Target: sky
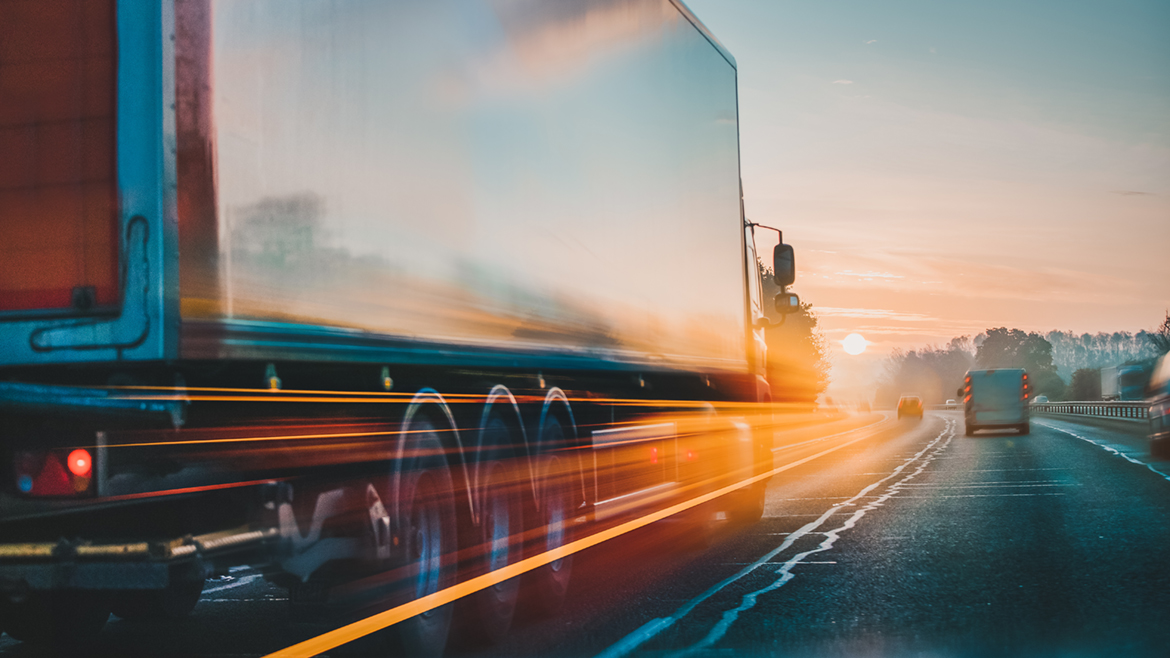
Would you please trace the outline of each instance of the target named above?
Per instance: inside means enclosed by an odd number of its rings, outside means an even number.
[[[864,385],[891,350],[946,343],[951,337],[1006,325],[1032,331],[1135,331],[1159,325],[1170,302],[1170,2],[1142,0],[1083,2],[1065,0],[953,2],[899,1],[686,0],[691,9],[738,60],[741,156],[746,215],[753,221],[779,227],[797,252],[798,278],[793,290],[813,306],[833,350],[834,390],[844,393]],[[838,342],[853,331],[871,341],[865,355],[847,357]],[[769,236],[761,235],[760,248],[770,254]]]

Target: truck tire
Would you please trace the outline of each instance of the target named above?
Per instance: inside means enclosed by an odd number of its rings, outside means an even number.
[[[483,496],[478,542],[474,550],[480,554],[476,575],[491,572],[517,562],[522,558],[523,506],[521,483],[523,479],[511,476],[511,470],[506,462],[494,460],[484,465]],[[471,643],[485,645],[496,644],[504,638],[511,626],[519,598],[520,578],[511,578],[473,594],[466,599],[467,629]]]
[[[32,644],[49,645],[64,649],[79,648],[94,641],[110,616],[109,595],[104,592],[79,590],[60,591],[32,593],[20,604],[10,604],[0,613],[3,617],[5,631],[16,640]]]
[[[1170,439],[1150,440],[1150,455],[1156,458],[1170,458]]]
[[[1024,423],[1018,426],[1018,431],[1019,435],[1030,435],[1030,423]]]
[[[418,453],[409,470],[404,471],[399,494],[400,522],[411,598],[416,599],[455,585],[454,560],[457,552],[456,519],[453,481],[434,425],[424,418],[412,423],[410,429],[416,436],[410,447]],[[415,616],[392,627],[390,636],[402,654],[410,656],[441,656],[446,646],[453,615],[453,604],[448,604]]]
[[[718,520],[719,506],[720,501],[716,499],[694,507],[682,513],[679,518],[686,528],[684,548],[690,550],[705,551],[715,543],[723,524]]]
[[[729,496],[735,502],[728,513],[730,520],[734,523],[741,525],[753,525],[761,520],[764,512],[767,486],[767,482],[763,481],[748,486]]]
[[[538,457],[535,467],[538,502],[535,524],[541,538],[532,548],[532,554],[540,554],[572,542],[572,530],[576,507],[573,492],[573,470],[567,458],[553,453]],[[526,601],[537,616],[554,615],[563,605],[571,575],[573,556],[569,555],[529,572],[528,577]],[[550,414],[541,434],[547,445],[556,446],[563,445],[565,434],[562,422]]]
[[[204,586],[204,580],[200,574],[190,572],[185,574],[172,574],[173,580],[168,587],[156,590],[128,590],[117,592],[113,597],[111,603],[111,612],[122,619],[130,621],[177,621],[186,617],[192,612],[199,600]]]
[[[974,436],[975,432],[980,428],[972,424],[965,424],[965,435],[969,437]]]

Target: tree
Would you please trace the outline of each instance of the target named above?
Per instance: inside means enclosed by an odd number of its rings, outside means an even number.
[[[772,390],[773,400],[779,402],[813,402],[827,387],[830,382],[831,366],[827,342],[818,327],[818,319],[810,304],[802,303],[800,310],[787,316],[784,324],[767,328],[765,333],[768,350],[767,377]]]
[[[1100,375],[1100,370],[1095,368],[1081,368],[1074,372],[1068,387],[1067,394],[1067,399],[1078,401],[1092,401],[1099,400],[1101,396]]]
[[[1162,323],[1151,332],[1145,334],[1149,344],[1155,349],[1158,354],[1164,354],[1170,351],[1170,311],[1167,311],[1166,316]]]
[[[1139,362],[1158,355],[1148,331],[1083,334],[1079,335],[1065,331],[1051,331],[1044,335],[1052,346],[1053,352],[1053,361],[1058,374],[1063,378],[1070,378],[1075,371],[1082,368],[1101,368],[1128,362]]]
[[[811,304],[802,302],[799,311],[789,314],[782,325],[768,327],[765,331],[765,339],[768,350],[767,375],[774,402],[813,402],[827,387],[830,381],[831,367],[828,344],[818,326],[818,320]],[[760,263],[760,270],[764,285],[762,290],[764,303],[770,303],[779,290],[773,282],[772,270]]]
[[[881,406],[892,406],[901,394],[917,394],[928,404],[937,404],[956,397],[956,390],[961,384],[965,373],[974,366],[974,346],[971,337],[963,336],[951,340],[946,347],[928,347],[908,352],[895,350],[886,362],[886,375],[877,392],[875,403]]]
[[[1053,351],[1052,344],[1042,336],[1036,333],[1027,333],[1019,329],[1009,329],[1002,327],[985,332],[986,337],[978,346],[975,358],[976,364],[982,369],[1005,368],[1024,368],[1029,374],[1033,393],[1046,396],[1055,400],[1064,399],[1065,384],[1056,371],[1053,361]]]

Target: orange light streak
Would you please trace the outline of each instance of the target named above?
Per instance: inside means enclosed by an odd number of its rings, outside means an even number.
[[[281,478],[267,478],[267,479],[191,487],[131,494],[126,494],[101,498],[101,502],[120,501],[193,493],[219,490],[265,484],[272,484],[285,480]]]
[[[861,436],[815,454],[763,473],[588,536],[547,552],[537,555],[371,616],[270,654],[264,658],[305,658],[319,654],[449,603],[555,561],[687,510],[767,478],[841,449],[870,437]]]

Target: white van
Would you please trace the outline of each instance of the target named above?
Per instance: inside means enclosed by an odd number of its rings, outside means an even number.
[[[977,431],[983,429],[1015,429],[1022,435],[1030,433],[1029,410],[1030,387],[1025,369],[1003,369],[973,370],[966,373],[963,387],[959,390],[963,400],[966,435],[971,436]]]

